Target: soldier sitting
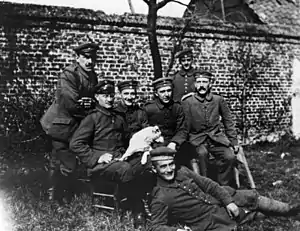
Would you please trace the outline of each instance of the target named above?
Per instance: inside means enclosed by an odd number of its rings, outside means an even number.
[[[153,170],[156,174],[157,178],[157,184],[152,193],[151,211],[152,213],[151,220],[149,224],[149,231],[160,231],[164,230],[177,231],[184,231],[188,230],[197,231],[211,230],[218,231],[231,231],[236,230],[237,225],[254,219],[263,217],[264,215],[283,216],[295,216],[300,213],[300,203],[292,205],[263,196],[254,190],[236,190],[228,186],[221,186],[208,178],[196,174],[184,166],[177,168],[174,161],[174,156],[176,152],[172,149],[165,147],[158,147],[150,152]],[[175,227],[173,223],[179,223],[183,226],[187,226],[184,229]]]
[[[122,81],[118,84],[118,88],[121,95],[121,99],[116,108],[116,110],[122,113],[124,113],[124,116],[128,125],[128,129],[130,134],[130,137],[135,133],[148,126],[148,122],[146,112],[136,104],[138,83],[137,81]]]
[[[226,102],[222,96],[211,93],[212,85],[212,74],[206,71],[199,71],[194,74],[196,92],[188,95],[182,99],[182,104],[187,120],[187,124],[189,137],[188,140],[196,149],[200,165],[201,176],[207,176],[207,168],[206,164],[208,153],[210,153],[216,158],[217,172],[217,182],[222,185],[234,185],[233,169],[236,159],[233,149],[237,151],[238,145],[237,134],[232,114]],[[222,119],[222,123],[224,124],[225,134],[221,131],[221,127],[220,116]]]
[[[75,132],[70,142],[70,149],[78,155],[82,163],[87,167],[88,175],[93,178],[101,177],[120,184],[123,193],[128,199],[132,206],[135,223],[140,222],[143,216],[139,213],[142,209],[141,192],[138,190],[132,190],[132,188],[136,188],[136,179],[143,176],[150,168],[150,164],[141,165],[141,155],[134,155],[127,161],[119,161],[118,158],[120,158],[125,151],[125,146],[128,142],[128,136],[127,125],[123,116],[113,110],[113,106],[115,94],[114,81],[105,80],[99,82],[95,89],[95,98],[97,99],[98,103],[93,111],[82,120],[78,128]]]

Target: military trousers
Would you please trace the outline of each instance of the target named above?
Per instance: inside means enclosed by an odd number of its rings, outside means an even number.
[[[219,184],[223,186],[228,185],[232,185],[234,178],[233,169],[236,162],[236,157],[232,149],[231,148],[215,142],[209,140],[204,143],[196,147],[197,157],[199,161],[201,175],[207,176],[208,171],[207,167],[209,156],[210,153],[214,158],[214,162],[216,166],[217,170],[216,176],[216,180]]]
[[[140,198],[144,196],[146,192],[150,192],[154,184],[154,177],[151,171],[151,163],[149,159],[145,165],[141,165],[141,154],[136,156],[132,157],[127,161],[122,161],[114,160],[110,163],[106,164],[101,164],[96,172],[95,169],[92,174],[93,180],[97,177],[106,179],[109,181],[115,182],[119,184],[122,192],[125,196],[132,198],[137,197],[135,198]]]

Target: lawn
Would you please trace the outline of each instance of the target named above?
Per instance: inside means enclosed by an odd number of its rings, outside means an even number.
[[[78,184],[78,192],[74,199],[69,204],[63,205],[48,202],[45,198],[47,158],[48,153],[44,151],[23,151],[12,149],[5,149],[0,154],[1,162],[0,175],[0,184],[1,188],[0,195],[0,231],[5,231],[16,230],[20,231],[57,230],[92,230],[102,231],[111,230],[134,230],[131,217],[127,214],[121,223],[116,217],[98,212],[93,215],[90,212],[90,198],[87,192],[87,186],[80,182]],[[259,192],[264,195],[287,202],[291,202],[300,201],[300,149],[295,147],[289,156],[286,156],[282,159],[275,146],[267,145],[263,147],[258,147],[246,148],[245,152]],[[252,230],[267,231],[277,231],[300,230],[300,222],[289,218],[269,218],[242,226],[238,230],[248,231]]]

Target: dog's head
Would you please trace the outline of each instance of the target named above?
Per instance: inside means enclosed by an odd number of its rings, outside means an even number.
[[[163,143],[164,141],[164,139],[162,135],[161,131],[158,126],[153,126],[152,130],[153,136],[153,141],[159,143]]]

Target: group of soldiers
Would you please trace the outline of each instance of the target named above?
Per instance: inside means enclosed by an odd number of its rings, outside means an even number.
[[[149,218],[149,230],[234,230],[237,225],[258,216],[262,213],[289,216],[297,215],[300,210],[299,204],[291,205],[261,196],[254,190],[236,190],[234,186],[233,169],[236,160],[235,153],[238,148],[237,135],[233,118],[229,108],[223,97],[212,93],[213,75],[207,71],[193,68],[193,49],[185,49],[176,54],[182,68],[170,78],[163,77],[153,81],[154,100],[147,102],[141,107],[136,104],[138,85],[137,81],[120,81],[117,85],[121,100],[115,105],[115,82],[107,78],[98,81],[94,68],[96,62],[98,46],[92,43],[84,43],[74,49],[76,56],[76,61],[62,71],[58,80],[55,100],[43,117],[41,123],[47,134],[51,135],[53,148],[49,173],[49,200],[58,197],[57,186],[62,182],[67,183],[74,174],[79,161],[86,167],[88,176],[94,179],[102,178],[119,183],[122,192],[131,204],[135,222],[142,218],[141,213],[143,209],[142,198],[151,192],[151,209],[147,214]],[[164,144],[154,144],[147,164],[141,165],[141,152],[124,161],[118,160],[126,150],[132,135],[144,128],[157,125],[164,138]],[[208,178],[208,155],[212,155],[215,159],[217,177],[214,181]],[[187,225],[182,228],[172,226],[173,222]],[[221,129],[221,122],[224,126],[225,135]]]

